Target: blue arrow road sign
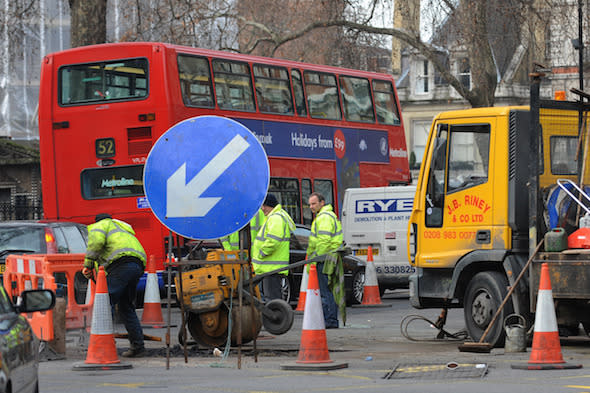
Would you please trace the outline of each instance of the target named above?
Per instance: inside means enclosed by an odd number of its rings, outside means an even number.
[[[257,212],[265,198],[268,189],[270,175],[268,159],[264,150],[257,138],[243,125],[231,119],[215,116],[201,116],[185,120],[173,126],[160,137],[150,151],[144,169],[144,190],[152,211],[165,226],[177,234],[194,239],[214,239],[225,236],[244,227]]]

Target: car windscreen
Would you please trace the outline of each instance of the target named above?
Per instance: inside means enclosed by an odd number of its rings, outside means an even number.
[[[26,226],[18,226],[0,227],[0,253],[4,253],[8,251],[36,253],[46,253],[46,244],[44,238],[45,231],[43,227],[38,227]]]

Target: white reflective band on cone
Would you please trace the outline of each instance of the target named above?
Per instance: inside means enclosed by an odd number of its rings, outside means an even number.
[[[91,328],[91,334],[105,335],[109,334],[113,334],[113,326],[109,294],[107,293],[96,293],[94,300],[93,314]]]
[[[160,299],[159,295],[157,274],[152,273],[148,273],[146,282],[145,291],[144,303],[160,303]]]
[[[321,302],[320,291],[319,289],[308,289],[307,292],[305,308],[303,321],[302,328],[304,330],[324,330],[325,326],[322,306]]]
[[[537,307],[535,317],[534,332],[557,332],[557,325],[552,294],[552,290],[539,290],[538,293]]]

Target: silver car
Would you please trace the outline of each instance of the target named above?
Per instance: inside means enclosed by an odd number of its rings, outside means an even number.
[[[37,290],[23,291],[15,305],[10,299],[4,287],[0,287],[0,354],[1,358],[0,371],[0,392],[4,393],[27,392],[38,392],[39,342],[26,318],[22,314],[51,309],[55,303],[55,294],[49,290]]]

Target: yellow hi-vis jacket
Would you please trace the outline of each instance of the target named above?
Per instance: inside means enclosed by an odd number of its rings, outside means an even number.
[[[343,244],[343,237],[341,224],[333,211],[333,207],[329,204],[323,206],[317,214],[315,219],[312,223],[310,236],[308,245],[307,254],[308,258],[312,258],[318,256],[327,254],[336,250]]]
[[[289,265],[289,245],[291,232],[295,229],[295,225],[292,219],[279,203],[268,215],[265,222],[257,235],[252,247],[252,262],[255,274],[262,274]],[[279,273],[287,275],[288,271],[286,270]]]
[[[123,256],[133,256],[138,258],[142,261],[145,269],[146,261],[146,254],[139,240],[135,237],[135,233],[130,224],[120,220],[107,218],[98,222],[88,225],[88,243],[84,263],[84,267],[98,269],[99,266],[107,267],[114,261]]]
[[[251,244],[253,244],[258,233],[265,221],[266,217],[263,211],[259,209],[255,216],[250,220]],[[227,251],[232,251],[239,250],[239,230],[233,233],[220,239],[221,240],[223,249]]]

